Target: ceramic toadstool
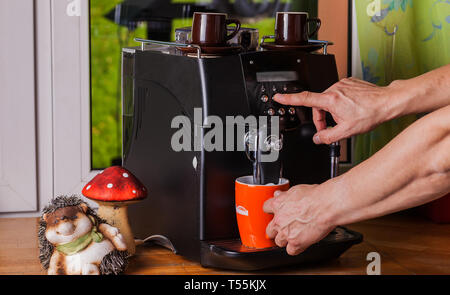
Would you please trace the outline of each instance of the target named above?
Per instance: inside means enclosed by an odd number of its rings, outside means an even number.
[[[135,203],[143,199],[147,196],[147,191],[143,184],[130,172],[122,167],[118,166],[114,166],[106,169],[95,176],[90,182],[86,184],[82,191],[84,196],[94,201],[99,204],[98,215],[105,220],[112,226],[117,227],[124,238],[127,245],[128,253],[133,256],[135,252],[135,244],[134,237],[128,219],[128,205]]]

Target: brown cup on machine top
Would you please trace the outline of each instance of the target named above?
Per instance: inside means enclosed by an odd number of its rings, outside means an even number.
[[[193,17],[192,30],[191,34],[192,36],[192,44],[196,44],[202,46],[226,46],[227,41],[235,37],[239,31],[241,27],[240,21],[235,19],[228,19],[227,14],[221,13],[200,13],[196,12]],[[231,24],[235,24],[236,26],[234,31],[230,34],[228,34],[227,26]]]
[[[308,40],[320,29],[321,24],[321,20],[317,18],[309,18],[308,13],[304,12],[278,12],[276,17],[275,36],[275,43],[279,45],[303,45],[308,44]],[[309,32],[309,23],[315,23],[316,27],[312,32]]]

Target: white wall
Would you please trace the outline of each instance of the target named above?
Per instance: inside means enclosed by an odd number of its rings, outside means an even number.
[[[0,212],[13,212],[34,211],[38,210],[37,197],[37,163],[36,140],[36,116],[35,67],[34,0],[21,0],[11,1],[0,1],[0,34],[1,38],[0,51]]]

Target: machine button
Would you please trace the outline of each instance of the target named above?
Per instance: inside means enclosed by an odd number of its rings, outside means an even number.
[[[271,108],[267,110],[267,114],[271,116],[275,115],[275,110]]]
[[[288,89],[286,85],[283,86],[283,91],[286,92],[287,92]]]
[[[261,99],[261,101],[265,103],[268,102],[269,98],[267,95],[262,95],[260,99]]]
[[[278,114],[282,116],[284,116],[286,112],[284,108],[280,108],[278,111]]]
[[[261,86],[261,91],[263,94],[266,90],[264,86],[265,85]]]
[[[274,92],[274,95],[277,91],[277,89],[275,85],[272,87],[272,91]]]
[[[288,109],[289,114],[291,115],[295,115],[296,111],[295,112],[295,108],[291,107]]]

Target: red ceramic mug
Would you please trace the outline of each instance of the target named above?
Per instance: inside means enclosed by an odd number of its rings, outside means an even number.
[[[273,218],[273,214],[268,214],[263,211],[263,206],[266,201],[273,197],[275,191],[285,191],[289,189],[289,181],[286,179],[280,179],[279,184],[261,185],[253,185],[253,176],[243,176],[235,180],[235,199],[237,222],[242,244],[247,247],[260,249],[274,247],[276,246],[275,242],[271,239],[269,239],[266,233],[266,227]]]

